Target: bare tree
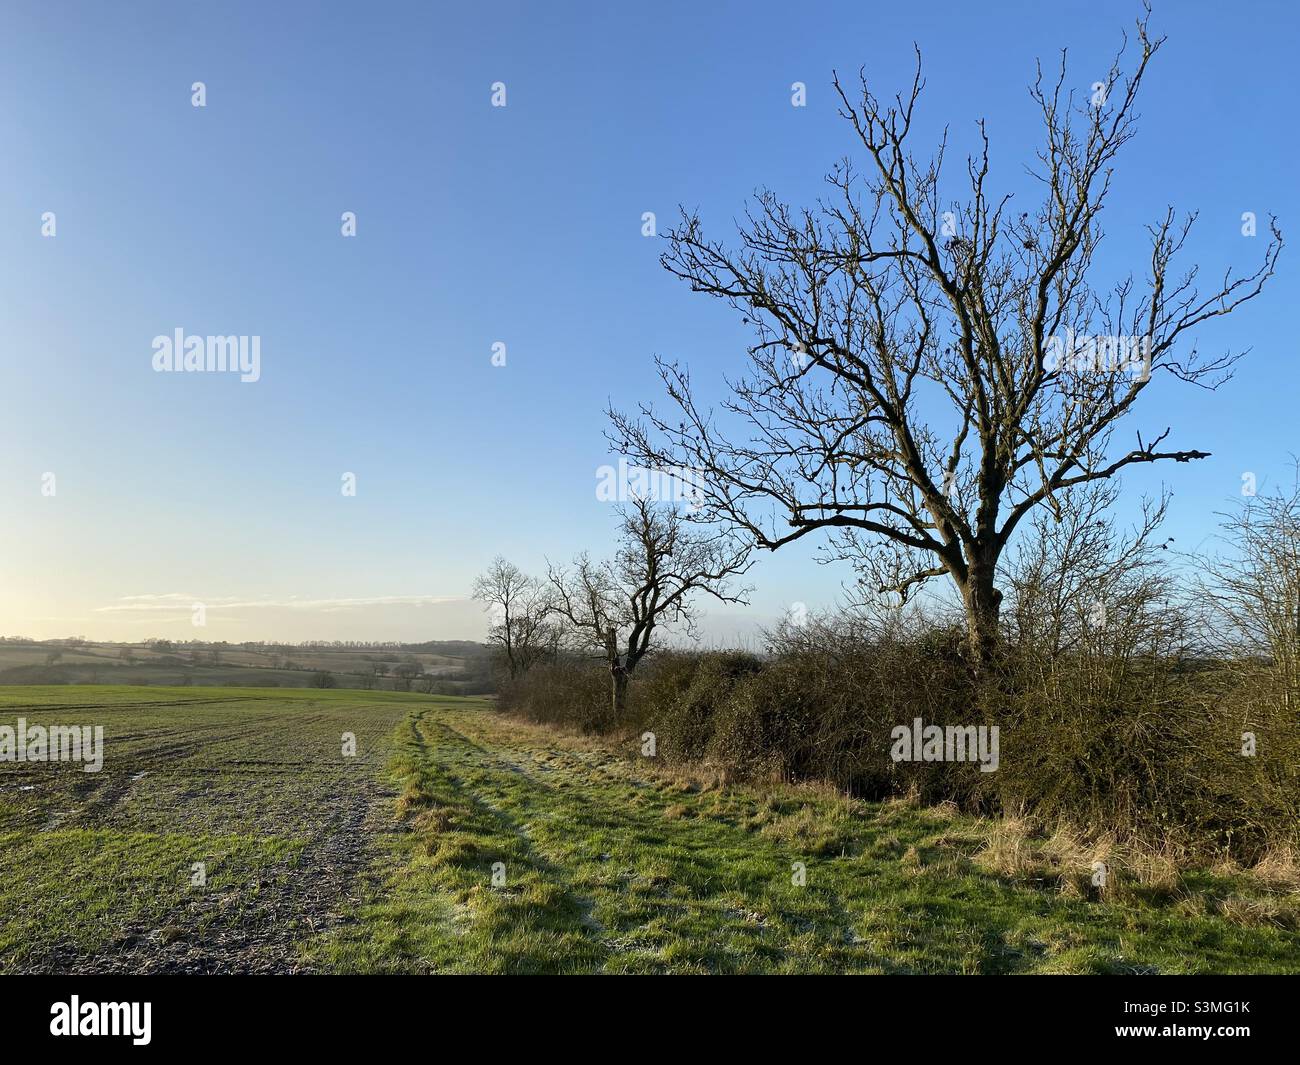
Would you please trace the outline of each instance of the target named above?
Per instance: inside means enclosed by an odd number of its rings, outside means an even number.
[[[1247,498],[1236,512],[1224,516],[1223,537],[1227,550],[1218,557],[1199,560],[1204,574],[1201,594],[1227,619],[1241,647],[1249,652],[1267,655],[1281,688],[1284,707],[1293,712],[1300,704],[1300,464],[1291,489]]]
[[[553,650],[556,633],[551,621],[552,608],[546,583],[523,573],[519,568],[498,555],[485,573],[476,579],[472,594],[475,599],[486,604],[491,616],[488,639],[502,650],[511,679],[517,677]]]
[[[923,85],[919,50],[911,89],[882,104],[862,73],[853,95],[835,76],[842,114],[856,137],[864,165],[845,157],[827,177],[831,192],[815,209],[798,211],[763,191],[748,210],[736,250],[704,237],[699,217],[685,211],[661,261],[670,272],[735,308],[755,331],[748,375],[735,382],[723,409],[734,428],[699,403],[686,368],[661,361],[659,370],[676,409],[665,414],[643,405],[640,418],[612,411],[614,441],[630,458],[652,468],[693,468],[703,481],[699,518],[735,525],[768,550],[827,529],[831,556],[850,560],[879,591],[906,597],[932,578],[947,575],[960,593],[975,663],[986,662],[996,645],[1002,596],[996,578],[999,559],[1018,525],[1039,506],[1058,516],[1061,491],[1104,479],[1133,464],[1204,459],[1206,452],[1165,445],[1171,429],[1136,432],[1133,446],[1114,446],[1113,434],[1158,373],[1212,389],[1227,379],[1239,352],[1204,360],[1188,342],[1191,330],[1252,300],[1273,273],[1283,240],[1274,219],[1260,267],[1243,277],[1229,271],[1205,293],[1197,287],[1198,268],[1173,268],[1196,215],[1180,219],[1170,210],[1148,229],[1151,250],[1140,282],[1130,273],[1112,284],[1095,280],[1095,258],[1116,155],[1134,134],[1134,105],[1148,65],[1164,40],[1148,36],[1146,14],[1137,22],[1137,55],[1126,73],[1127,36],[1106,76],[1084,100],[1066,87],[1065,53],[1054,78],[1039,72],[1029,92],[1046,130],[1030,174],[1043,189],[1040,202],[1020,214],[988,188],[989,142],[983,121],[977,125],[979,148],[965,160],[965,197],[948,203],[940,193],[946,134],[928,162],[915,159],[908,139]]]
[[[692,527],[678,509],[642,498],[633,500],[623,513],[617,554],[612,561],[594,562],[585,554],[575,559],[573,570],[550,566],[549,580],[556,612],[563,618],[575,643],[604,657],[611,675],[611,710],[616,723],[625,711],[628,682],[650,648],[654,632],[663,625],[679,625],[691,633],[695,619],[693,597],[698,592],[724,603],[743,602],[744,590],[731,590],[731,579],[747,571],[749,549],[726,533]]]
[[[1027,650],[1047,668],[1062,655],[1086,649],[1106,657],[1129,657],[1141,643],[1139,636],[1163,628],[1158,621],[1172,593],[1168,548],[1173,538],[1160,540],[1157,534],[1167,512],[1168,494],[1142,503],[1140,518],[1131,529],[1119,528],[1112,515],[1120,492],[1117,481],[1100,481],[1063,490],[1058,499],[1059,516],[1043,508],[1030,517],[1029,533],[1004,558],[1003,584],[1010,592],[1007,625],[1018,645]]]

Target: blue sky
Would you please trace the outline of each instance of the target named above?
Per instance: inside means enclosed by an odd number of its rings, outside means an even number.
[[[962,148],[979,116],[988,118],[996,182],[1018,190],[1039,130],[1025,90],[1036,58],[1070,47],[1072,82],[1086,92],[1139,10],[1132,2],[839,4],[94,4],[9,2],[0,16],[0,282],[1,633],[131,638],[192,635],[190,599],[213,604],[204,638],[478,638],[486,625],[467,597],[473,577],[499,551],[531,571],[584,549],[608,551],[616,516],[594,496],[595,469],[609,460],[603,408],[657,395],[653,356],[685,360],[707,396],[722,398],[722,376],[742,370],[747,333],[729,310],[693,293],[658,267],[659,242],[640,236],[643,211],[667,225],[682,202],[721,234],[762,184],[798,205],[816,198],[828,167],[852,146],[832,101],[830,71],[865,69],[881,89],[903,89],[919,42],[928,80],[917,143],[928,145],[946,123]],[[1202,212],[1185,260],[1212,276],[1254,264],[1263,246],[1240,235],[1241,212],[1276,213],[1294,231],[1296,11],[1290,3],[1158,3],[1152,27],[1171,38],[1149,73],[1138,139],[1124,150],[1105,221],[1107,269],[1141,268],[1146,224],[1170,205]],[[1296,255],[1287,253],[1263,298],[1202,337],[1204,348],[1252,347],[1235,380],[1215,394],[1161,383],[1133,428],[1175,428],[1170,440],[1214,453],[1196,466],[1162,466],[1126,478],[1131,497],[1165,483],[1175,492],[1169,533],[1188,548],[1203,540],[1248,469],[1266,483],[1284,479],[1296,441]],[[797,603],[830,604],[848,571],[814,565],[802,546],[759,563],[751,609],[711,619],[705,633],[722,640]],[[191,333],[261,336],[262,380],[152,372],[151,338],[180,327]],[[340,236],[341,212],[357,212],[357,238]],[[808,107],[790,106],[791,82],[808,84]],[[192,82],[206,83],[207,107],[191,107]],[[507,84],[507,107],[489,105],[495,81]],[[42,213],[56,213],[57,237],[41,237]],[[340,494],[342,473],[356,473],[356,497]],[[490,363],[496,341],[506,343],[506,366]],[[56,474],[56,495],[41,494],[44,473]]]

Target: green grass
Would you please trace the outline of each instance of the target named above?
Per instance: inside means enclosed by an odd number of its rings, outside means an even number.
[[[1300,972],[1299,897],[1289,885],[1230,869],[1184,869],[1142,879],[1119,861],[1104,899],[1088,891],[1084,858],[1050,841],[947,810],[851,801],[819,787],[739,786],[667,771],[606,744],[512,721],[479,700],[371,692],[66,686],[0,689],[0,723],[103,724],[106,741],[104,770],[86,775],[78,766],[0,763],[0,971],[225,971],[718,973],[743,972],[975,973]],[[357,757],[342,757],[343,732],[356,733]],[[191,886],[194,862],[206,864],[207,884]]]
[[[359,920],[312,945],[324,965],[350,971],[693,973],[769,972],[954,973],[1300,972],[1300,941],[1287,927],[1232,921],[1214,910],[1220,897],[1268,899],[1277,893],[1248,875],[1188,874],[1175,888],[1149,892],[1133,884],[1116,904],[1069,897],[1055,883],[1020,882],[985,871],[976,859],[996,826],[940,810],[853,802],[819,789],[704,787],[659,773],[590,742],[521,724],[472,706],[445,704],[419,711],[403,728],[392,768],[405,787],[399,805],[406,832],[391,838],[387,877]],[[494,864],[504,867],[504,883],[492,884]],[[795,883],[796,862],[806,870],[803,884]]]

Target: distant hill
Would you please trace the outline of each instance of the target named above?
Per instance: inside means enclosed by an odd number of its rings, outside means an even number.
[[[489,647],[472,641],[432,641],[416,644],[279,644],[152,640],[139,643],[114,643],[75,639],[42,641],[0,637],[0,685],[71,684],[100,684],[295,687],[323,686],[384,690],[424,691],[436,694],[482,694],[492,690]]]

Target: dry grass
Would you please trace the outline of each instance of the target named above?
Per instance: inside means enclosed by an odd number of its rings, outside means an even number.
[[[725,787],[732,783],[732,775],[727,770],[701,764],[665,764],[661,762],[642,759],[637,765],[644,768],[648,775],[680,792],[703,793],[717,790]]]
[[[1292,848],[1276,848],[1250,869],[1249,873],[1273,889],[1294,893],[1300,893],[1300,857]]]
[[[976,864],[988,871],[1015,880],[1031,880],[1042,867],[1030,839],[1032,829],[1028,821],[1018,818],[1007,818],[990,824],[987,842],[975,856]]]
[[[1293,931],[1300,931],[1300,900],[1293,896],[1273,897],[1250,897],[1232,895],[1219,901],[1217,912],[1228,921],[1244,927],[1270,926]]]
[[[1073,825],[1057,824],[1049,834],[1027,818],[1019,817],[990,822],[986,844],[975,855],[976,864],[989,872],[1022,882],[1056,882],[1058,892],[1067,897],[1116,900],[1140,896],[1150,901],[1173,899],[1182,888],[1181,870],[1191,864],[1185,848],[1170,842],[1159,848],[1137,843],[1122,844],[1109,832],[1091,834]]]

